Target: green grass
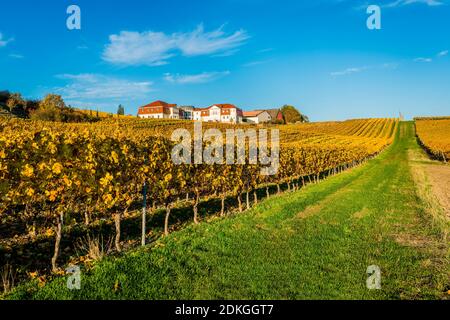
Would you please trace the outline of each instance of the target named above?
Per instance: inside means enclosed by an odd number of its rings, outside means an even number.
[[[416,193],[408,163],[408,149],[419,148],[415,141],[413,123],[402,123],[395,143],[381,155],[363,166],[330,178],[316,185],[310,185],[298,192],[275,196],[244,213],[185,228],[157,241],[154,245],[130,252],[120,257],[108,257],[82,276],[82,291],[69,291],[66,287],[66,277],[57,278],[40,289],[33,281],[17,288],[9,298],[14,299],[398,299],[430,299],[443,298],[449,278],[448,261],[439,230],[435,229]],[[373,291],[366,288],[366,270],[369,265],[379,265],[382,273],[382,290]]]

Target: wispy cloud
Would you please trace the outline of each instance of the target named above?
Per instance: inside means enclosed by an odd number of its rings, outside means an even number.
[[[238,52],[239,51],[238,47],[237,49],[234,49],[226,51],[222,53],[214,54],[213,57],[226,57],[231,56]]]
[[[271,62],[273,60],[267,59],[269,60],[261,60],[253,61],[243,64],[244,67],[251,67],[264,64]]]
[[[23,59],[24,57],[23,55],[19,54],[9,54],[10,59],[11,58],[18,59]]]
[[[385,63],[377,65],[371,65],[359,67],[351,67],[340,71],[332,72],[329,74],[334,77],[338,76],[342,76],[354,74],[363,72],[364,71],[376,69],[388,69],[393,70],[398,68],[399,64],[394,62],[395,63]]]
[[[185,74],[174,74],[166,73],[163,78],[170,83],[183,84],[191,84],[206,83],[214,81],[225,76],[229,75],[230,73],[228,70],[223,72],[205,72],[198,74],[193,74],[189,75]]]
[[[363,67],[353,67],[345,69],[345,70],[333,72],[330,73],[331,76],[341,76],[348,75],[352,74],[359,73],[368,69],[370,67],[365,66]]]
[[[445,0],[382,0],[384,1],[379,1],[378,5],[382,8],[399,8],[408,6],[413,5],[424,5],[430,7],[437,7],[442,6],[446,4]],[[374,4],[367,1],[365,1],[361,3],[354,7],[357,10],[366,10],[370,4]],[[346,1],[348,0],[342,0],[342,2]]]
[[[3,34],[1,32],[0,34],[0,47],[5,47],[6,45],[14,40],[13,38],[8,39],[4,38]]]
[[[162,32],[147,31],[145,32],[137,32],[123,31],[116,35],[111,35],[103,53],[103,59],[113,64],[129,66],[136,65],[140,65],[155,66],[167,64],[169,59],[179,54],[186,56],[214,55],[229,55],[235,53],[236,48],[244,44],[249,37],[246,31],[241,29],[231,34],[226,34],[223,30],[223,26],[210,32],[206,32],[201,23],[195,30],[185,33],[180,33],[166,34]]]
[[[103,58],[104,60],[113,64],[126,65],[143,65],[154,66],[166,64],[166,60],[172,57],[173,53],[168,53],[175,48],[175,42],[173,38],[160,32],[152,32],[150,31],[141,33],[137,32],[122,31],[117,35],[111,35],[109,38],[110,42],[106,47],[103,53]]]
[[[414,62],[418,62],[429,63],[433,61],[433,59],[429,58],[420,57],[415,59],[414,58]]]
[[[261,53],[270,52],[274,50],[273,48],[265,48],[260,50],[256,51],[259,53]]]
[[[90,101],[90,103],[94,102],[101,103],[101,100],[108,100],[108,102],[112,102],[130,98],[137,99],[146,98],[149,93],[153,91],[153,82],[147,81],[135,81],[107,76],[99,74],[63,74],[55,76],[59,79],[64,80],[68,83],[62,87],[53,88],[54,92],[61,95],[66,100],[70,103],[82,103]]]
[[[429,57],[419,57],[412,60],[415,62],[429,63],[433,62],[433,58]],[[449,51],[450,50],[443,50],[445,51],[441,51],[435,54],[435,57],[440,58],[441,58],[448,55]]]
[[[424,4],[428,6],[439,6],[444,4],[445,3],[439,0],[395,0],[397,1],[390,2],[382,6],[383,7],[387,8],[400,7],[415,4]]]
[[[178,48],[187,56],[192,56],[212,54],[230,50],[242,45],[249,37],[247,33],[242,29],[237,31],[232,34],[227,36],[223,30],[223,26],[211,32],[205,32],[202,23],[193,31],[189,33],[183,33],[175,34],[174,37]]]

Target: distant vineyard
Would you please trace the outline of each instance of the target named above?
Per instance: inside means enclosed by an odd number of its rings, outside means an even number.
[[[419,141],[430,154],[437,159],[447,162],[450,158],[450,117],[442,117],[438,118],[416,118],[416,130]]]
[[[77,111],[90,116],[98,116],[98,117],[103,119],[112,118],[129,119],[136,118],[135,116],[129,115],[119,115],[111,113],[99,111],[89,110],[85,110],[77,109]]]
[[[268,187],[284,184],[291,190],[297,190],[303,184],[317,181],[323,177],[357,165],[379,153],[393,141],[398,123],[395,119],[352,120],[343,122],[303,124],[275,127],[280,130],[280,167],[277,174],[272,176],[259,175],[261,165],[225,165],[188,164],[176,165],[171,161],[171,151],[174,144],[169,138],[172,130],[180,127],[193,130],[193,122],[168,120],[111,119],[92,124],[69,124],[16,120],[0,120],[0,220],[2,224],[21,223],[27,224],[25,230],[33,230],[38,233],[43,232],[50,227],[54,228],[56,240],[52,265],[55,270],[61,241],[63,224],[91,224],[99,219],[114,219],[116,230],[115,242],[116,248],[120,252],[120,222],[126,212],[138,201],[142,201],[143,189],[154,207],[166,208],[165,233],[169,233],[169,220],[173,205],[183,199],[192,199],[194,222],[198,222],[197,208],[201,199],[215,197],[222,199],[221,215],[225,214],[224,197],[236,197],[240,211],[250,206],[250,193],[254,203],[258,201],[256,189],[265,188],[269,197]],[[249,126],[204,123],[204,128],[249,128]],[[68,213],[71,217],[70,221],[65,218]],[[145,236],[145,223],[142,230]]]

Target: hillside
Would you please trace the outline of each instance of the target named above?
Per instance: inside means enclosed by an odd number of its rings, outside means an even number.
[[[41,288],[30,283],[18,289],[10,298],[59,299],[431,299],[447,297],[449,271],[448,248],[443,237],[448,230],[448,224],[438,222],[429,212],[429,203],[419,195],[411,169],[413,163],[410,157],[411,152],[422,152],[416,142],[413,123],[401,123],[395,142],[384,153],[362,166],[332,177],[318,184],[309,185],[302,190],[268,199],[245,213],[225,218],[215,218],[210,222],[191,226],[161,239],[152,245],[115,258],[107,258],[84,275],[81,291],[70,291],[65,288],[65,278],[60,278]],[[366,268],[371,265],[380,266],[382,290],[366,290]]]

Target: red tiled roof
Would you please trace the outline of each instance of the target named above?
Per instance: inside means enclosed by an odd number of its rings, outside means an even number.
[[[175,104],[169,104],[163,101],[159,100],[158,100],[151,103],[141,107],[138,110],[138,115],[147,114],[162,113],[166,113],[166,114],[170,113],[169,108],[178,106]],[[157,107],[162,107],[162,109],[157,111],[158,110],[146,109],[149,108],[153,108],[157,109]]]
[[[222,109],[222,108],[229,109],[238,109],[235,105],[231,104],[215,104],[208,107],[208,109],[214,106],[216,106]]]
[[[175,104],[169,104],[163,101],[159,100],[155,101],[151,103],[144,106],[142,107],[155,107],[160,106],[169,107],[173,107],[177,105]]]

